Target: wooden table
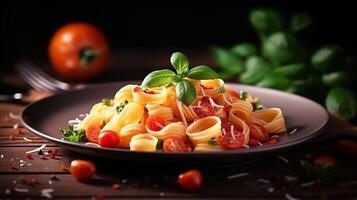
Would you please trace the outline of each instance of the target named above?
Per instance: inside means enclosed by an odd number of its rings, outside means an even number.
[[[114,199],[118,198],[125,199],[213,199],[217,198],[252,199],[339,199],[343,198],[352,199],[357,197],[357,161],[352,159],[340,157],[334,154],[333,149],[329,147],[335,142],[331,139],[323,142],[315,142],[298,147],[291,150],[267,157],[227,166],[189,166],[189,163],[183,163],[179,166],[167,166],[160,164],[143,164],[137,165],[117,161],[101,160],[73,153],[34,135],[22,128],[18,120],[9,117],[9,113],[19,114],[25,105],[6,103],[0,103],[0,199],[8,199],[29,197],[33,199],[45,198],[41,192],[45,189],[53,190],[47,198],[60,199]],[[311,157],[326,154],[332,155],[336,160],[336,177],[328,182],[305,178],[304,171],[301,165],[301,160],[307,160]],[[69,163],[74,159],[87,159],[97,163],[98,173],[92,181],[82,183],[75,180],[68,171]],[[204,186],[200,191],[193,193],[183,191],[176,183],[177,176],[180,172],[193,168],[198,168],[204,173]],[[59,149],[59,155],[52,159],[41,159],[39,155],[33,154],[34,159],[28,159],[25,152],[40,146],[45,143],[49,149]],[[23,183],[32,179],[36,179],[39,183],[32,186]],[[112,184],[119,184],[120,188],[114,189]]]

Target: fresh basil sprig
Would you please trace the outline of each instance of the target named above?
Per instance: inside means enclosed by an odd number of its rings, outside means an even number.
[[[189,69],[189,61],[186,55],[180,52],[174,52],[171,57],[170,61],[172,65],[175,69],[176,73],[174,71],[167,69],[153,71],[146,76],[142,83],[142,86],[150,88],[155,87],[165,86],[174,83],[176,86],[176,94],[180,101],[182,101],[188,107],[196,97],[196,92],[195,88],[192,83],[184,78],[189,78],[199,80],[217,79],[219,76],[214,70],[209,67],[205,65],[200,65]]]

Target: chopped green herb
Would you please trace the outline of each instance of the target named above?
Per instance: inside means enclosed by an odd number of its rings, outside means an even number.
[[[260,101],[259,100],[255,102],[253,102],[251,103],[253,107],[254,112],[255,110],[259,110],[263,108],[263,107]]]
[[[116,109],[117,113],[120,113],[128,103],[128,102],[126,99],[125,101],[121,103],[117,106],[116,105]]]
[[[60,129],[60,131],[64,140],[76,143],[82,142],[86,140],[85,134],[85,130],[81,129],[75,130],[73,126],[74,125],[68,125],[67,127],[63,128]]]
[[[247,99],[248,95],[249,94],[245,91],[240,91],[240,99],[244,101]]]
[[[223,86],[219,88],[218,88],[217,92],[220,93],[224,93],[225,91],[224,86]]]
[[[162,149],[163,147],[163,140],[159,139],[158,139],[156,147],[156,149]]]
[[[208,140],[208,144],[214,146],[218,145],[218,141],[217,143],[216,138],[213,137]]]
[[[102,99],[102,103],[107,106],[110,106],[111,105],[111,101],[109,97],[104,97],[106,98]]]

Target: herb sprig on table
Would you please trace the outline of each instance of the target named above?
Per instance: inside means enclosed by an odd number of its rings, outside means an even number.
[[[315,26],[310,16],[303,13],[294,14],[287,25],[280,13],[272,9],[266,8],[254,9],[250,14],[250,23],[258,34],[260,41],[259,47],[249,42],[243,42],[235,45],[229,49],[217,47],[212,48],[213,56],[217,64],[222,69],[219,73],[220,77],[225,80],[237,80],[241,83],[277,89],[306,96],[323,104],[324,103],[329,111],[338,114],[346,119],[350,119],[356,117],[357,113],[357,101],[355,96],[353,74],[357,74],[355,68],[352,66],[357,64],[351,61],[352,59],[345,55],[342,48],[337,45],[323,45],[318,48],[314,47],[309,43],[304,40],[304,38],[311,37]]]
[[[142,86],[151,88],[154,87],[166,86],[170,84],[174,84],[176,89],[176,94],[179,100],[183,102],[188,107],[196,97],[196,91],[193,85],[187,78],[200,80],[215,79],[219,77],[217,73],[209,67],[205,65],[199,65],[190,69],[189,68],[189,61],[185,54],[180,52],[176,52],[171,55],[170,61],[176,72],[168,69],[157,70],[150,73],[146,76],[142,83]]]
[[[64,140],[76,143],[83,142],[86,140],[85,131],[86,130],[80,129],[75,130],[73,126],[74,125],[68,125],[67,127],[63,128],[60,129],[60,131]]]

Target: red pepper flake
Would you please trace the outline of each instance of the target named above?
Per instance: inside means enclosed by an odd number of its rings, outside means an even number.
[[[250,139],[249,141],[249,145],[252,146],[257,146],[259,143],[259,141],[255,139]]]
[[[132,184],[133,187],[136,188],[140,187],[140,185],[139,181],[134,181]]]
[[[135,92],[137,92],[141,91],[141,88],[140,87],[136,87],[132,90]]]
[[[279,138],[278,137],[274,137],[270,139],[268,143],[271,144],[277,144],[279,142]]]
[[[14,136],[13,135],[9,135],[8,138],[10,140],[14,140]]]
[[[17,130],[16,128],[16,133],[19,135],[25,134],[25,130],[24,132],[23,128],[18,128]]]
[[[40,184],[36,178],[29,178],[31,179],[27,179],[23,180],[23,184],[30,186],[33,186],[37,184]]]
[[[33,154],[27,154],[26,157],[28,159],[32,159],[30,160],[34,159],[32,155]]]
[[[14,163],[10,163],[10,168],[13,170],[18,170],[18,169],[15,165]]]
[[[59,150],[57,149],[53,149],[51,152],[49,149],[50,157],[50,158],[54,159],[58,154]]]
[[[120,184],[118,183],[114,183],[112,186],[112,188],[116,190],[120,189]]]

